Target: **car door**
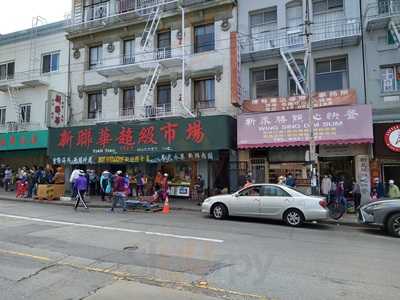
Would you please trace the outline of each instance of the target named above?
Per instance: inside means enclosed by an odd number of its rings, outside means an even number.
[[[291,197],[289,193],[288,193],[280,187],[271,185],[264,185],[262,191],[261,204],[260,211],[261,209],[261,214],[265,216],[272,217],[280,218],[283,212],[289,205],[291,201]]]
[[[251,186],[242,190],[235,194],[232,200],[230,207],[230,215],[253,216],[260,215],[261,191],[261,186]]]

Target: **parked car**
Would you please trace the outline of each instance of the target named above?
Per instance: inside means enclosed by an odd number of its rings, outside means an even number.
[[[210,215],[216,219],[223,219],[229,216],[240,216],[266,218],[282,220],[287,224],[291,226],[298,226],[307,221],[312,221],[326,219],[328,218],[327,202],[322,198],[318,197],[308,196],[294,189],[284,185],[272,184],[255,184],[242,189],[235,193],[228,195],[220,195],[207,198],[202,205],[202,213]]]
[[[370,203],[361,207],[359,213],[359,219],[360,223],[376,226],[378,226],[385,230],[391,235],[396,237],[400,237],[400,199],[394,199],[390,200],[383,200]]]

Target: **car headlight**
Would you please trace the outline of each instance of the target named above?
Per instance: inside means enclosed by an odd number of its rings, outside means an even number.
[[[373,215],[375,210],[379,209],[381,206],[381,204],[379,203],[373,203],[375,204],[371,204],[363,209],[365,212],[371,215]]]
[[[211,198],[207,198],[202,202],[205,203],[209,203],[211,200]]]

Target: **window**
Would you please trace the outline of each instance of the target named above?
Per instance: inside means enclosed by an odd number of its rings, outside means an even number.
[[[296,95],[300,95],[301,93],[295,81],[291,75],[289,71],[288,74],[289,82],[288,80],[289,86],[289,95],[291,96]],[[303,62],[304,61],[296,61],[299,68],[302,73],[305,74],[305,68]],[[302,85],[303,87],[304,90],[304,81]]]
[[[171,109],[171,88],[170,84],[166,84],[164,85],[158,85],[157,88],[157,107],[159,107],[163,108],[164,111],[169,112]]]
[[[122,116],[130,116],[134,115],[135,95],[135,90],[134,88],[130,88],[128,89],[124,89],[123,92],[122,113],[121,111]]]
[[[387,33],[387,41],[388,45],[395,45],[397,40],[397,39],[390,30]],[[399,5],[399,10],[400,8],[400,3]]]
[[[14,79],[15,69],[15,63],[13,62],[7,62],[9,63],[4,63],[0,64],[0,80],[9,80]]]
[[[59,52],[55,52],[55,53],[46,54],[42,56],[42,73],[47,73],[59,71],[59,62],[60,54]]]
[[[94,119],[99,118],[101,117],[102,109],[102,96],[101,92],[97,92],[97,93],[88,94],[88,119]]]
[[[135,1],[133,0],[118,0],[118,9],[119,13],[129,12],[130,11],[135,9]]]
[[[317,0],[313,1],[313,10],[314,14],[330,12],[328,11],[331,10],[343,9],[343,0]]]
[[[253,71],[252,77],[253,85],[252,92],[253,90],[253,98],[276,97],[279,95],[278,76],[278,66],[274,66],[265,69]]]
[[[394,66],[382,67],[381,70],[381,85],[382,91],[383,93],[390,92],[400,91],[400,65],[396,65]]]
[[[260,186],[252,186],[240,192],[239,195],[240,196],[244,197],[249,196],[261,196],[262,194],[262,187]]]
[[[277,21],[277,12],[276,8],[272,9],[271,9],[259,12],[251,13],[250,16],[250,26],[252,27],[261,26],[270,23],[276,23]]]
[[[290,195],[285,191],[282,188],[274,186],[263,186],[263,192],[262,190],[263,196],[272,197],[290,197]]]
[[[100,65],[102,62],[102,46],[97,46],[89,48],[89,69],[93,69]]]
[[[0,125],[4,125],[6,120],[6,107],[1,107],[0,110]]]
[[[23,123],[30,123],[31,119],[31,104],[22,104],[24,105],[20,105],[20,122]]]
[[[130,39],[128,40],[124,40],[123,43],[123,64],[133,64],[135,61],[135,41],[134,39]]]
[[[157,56],[158,59],[170,58],[171,56],[171,32],[169,31],[165,31],[167,32],[162,32],[158,33],[157,38],[157,45],[158,49]]]
[[[195,53],[199,53],[213,50],[215,49],[214,30],[214,24],[210,24],[208,25],[204,25],[196,26],[194,29],[194,51]]]
[[[196,108],[202,109],[211,108],[215,107],[215,79],[213,78],[208,78],[210,79],[196,80],[194,83],[194,90],[195,104]]]
[[[318,61],[316,63],[316,88],[317,92],[326,91],[348,89],[348,79],[347,58],[335,58],[333,59],[329,59]]]

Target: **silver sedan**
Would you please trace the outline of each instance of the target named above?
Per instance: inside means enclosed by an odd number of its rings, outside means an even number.
[[[287,224],[291,226],[300,226],[303,222],[327,219],[328,215],[327,203],[323,198],[319,197],[308,196],[285,185],[269,184],[255,184],[248,187],[244,188],[233,194],[214,196],[206,199],[202,205],[202,212],[206,214],[210,215],[216,219],[223,219],[229,216],[241,216],[266,218],[282,220]]]

